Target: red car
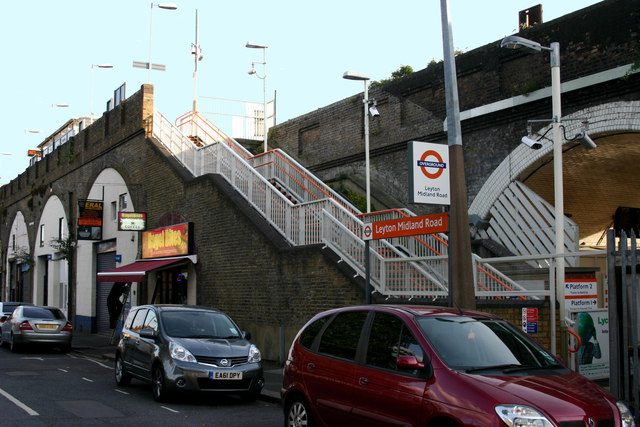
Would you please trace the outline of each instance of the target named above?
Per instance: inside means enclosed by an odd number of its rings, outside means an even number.
[[[564,366],[557,358],[507,321],[490,314],[439,307],[386,305],[372,305],[336,309],[317,314],[298,333],[290,349],[284,370],[282,397],[286,426],[459,426],[541,426],[631,427],[635,425],[631,414],[625,405],[594,383]]]

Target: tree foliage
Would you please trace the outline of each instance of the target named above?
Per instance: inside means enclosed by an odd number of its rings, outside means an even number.
[[[370,87],[374,87],[380,85],[385,84],[398,79],[402,78],[411,74],[414,72],[412,67],[408,65],[401,65],[396,71],[392,72],[390,78],[384,79],[377,81],[372,82]]]

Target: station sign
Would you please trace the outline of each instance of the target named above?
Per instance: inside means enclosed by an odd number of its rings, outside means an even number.
[[[367,240],[384,239],[398,237],[427,234],[439,233],[448,231],[448,215],[444,213],[406,218],[368,223],[363,224],[363,239]]]
[[[409,166],[409,203],[420,204],[427,204],[450,205],[450,180],[449,149],[448,145],[414,141],[408,142]]]
[[[594,278],[567,278],[565,281],[565,307],[571,312],[580,312],[585,311],[598,310],[598,288],[596,279]]]

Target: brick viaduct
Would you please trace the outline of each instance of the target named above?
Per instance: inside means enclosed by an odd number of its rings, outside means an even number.
[[[186,221],[195,222],[198,281],[197,303],[221,308],[231,314],[243,329],[252,330],[267,359],[277,360],[285,347],[281,339],[283,334],[287,343],[305,320],[322,309],[364,302],[360,279],[337,267],[332,255],[317,245],[292,248],[222,179],[212,174],[193,179],[150,135],[154,87],[143,84],[141,90],[0,189],[2,267],[6,265],[9,228],[19,211],[24,215],[31,247],[35,247],[35,228],[47,199],[55,194],[61,200],[73,232],[76,200],[86,198],[93,181],[104,168],[115,168],[125,180],[136,210],[147,212],[149,228]],[[378,208],[406,206],[406,142],[413,140],[447,143],[443,127],[445,112],[442,64],[434,64],[403,79],[373,88],[369,94],[377,99],[381,116],[371,124],[374,205]],[[564,17],[523,31],[520,35],[548,45],[553,40],[561,43],[562,80],[570,81],[633,63],[637,56],[640,1],[608,0]],[[278,125],[271,130],[270,143],[285,150],[325,180],[343,184],[357,192],[363,187],[362,96],[357,95]],[[549,85],[549,56],[501,50],[495,42],[456,57],[461,110],[466,113],[498,101],[532,93]],[[550,117],[550,100],[544,98],[497,111],[474,115],[462,122],[466,174],[470,203],[480,192],[484,183],[517,146],[526,129],[526,119]],[[564,115],[611,106],[629,105],[637,120],[640,79],[637,73],[624,78],[611,79],[562,94]],[[611,169],[619,169],[614,181],[623,188],[637,188],[640,180],[635,165],[639,163],[637,128],[620,124],[621,129],[601,132],[593,137],[604,150]],[[538,172],[526,171],[541,189],[550,181],[543,173],[545,158],[536,167]],[[485,307],[518,323],[519,306],[514,310],[503,307]],[[616,205],[640,202],[632,191],[623,191],[629,199],[605,201]],[[417,213],[427,213],[430,208],[410,206]],[[623,142],[624,150],[618,154],[614,143]],[[569,158],[565,170],[573,170]],[[539,339],[545,343],[548,330]]]

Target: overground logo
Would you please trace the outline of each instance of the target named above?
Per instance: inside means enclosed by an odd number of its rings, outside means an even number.
[[[446,163],[443,162],[442,158],[439,153],[433,150],[427,150],[417,162],[417,166],[421,168],[422,173],[429,179],[435,179],[441,176],[446,168]],[[437,169],[437,171],[433,173],[429,172],[426,168]],[[433,156],[437,161],[426,160],[429,156]]]

